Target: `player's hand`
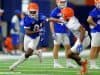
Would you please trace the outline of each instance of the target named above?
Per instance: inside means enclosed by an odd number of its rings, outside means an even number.
[[[77,52],[79,53],[83,51],[83,45],[81,44],[80,43],[77,47]]]
[[[53,40],[56,40],[56,33],[52,33],[52,36]]]

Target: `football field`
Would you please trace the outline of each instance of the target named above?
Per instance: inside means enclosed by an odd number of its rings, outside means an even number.
[[[44,62],[40,63],[38,58],[36,57],[37,58],[33,58],[29,59],[19,66],[18,66],[16,70],[12,71],[9,71],[9,66],[15,62],[17,60],[10,60],[12,59],[8,60],[9,59],[5,60],[0,60],[0,75],[79,75],[79,70],[80,68],[75,69],[67,68],[66,67],[65,61],[66,61],[64,57],[60,57],[59,59],[60,65],[61,63],[64,67],[65,68],[58,69],[54,69],[53,66],[53,57],[45,57],[44,56],[43,61]],[[100,75],[100,70],[88,70],[88,74],[85,75]],[[97,63],[100,67],[100,58],[97,60]]]

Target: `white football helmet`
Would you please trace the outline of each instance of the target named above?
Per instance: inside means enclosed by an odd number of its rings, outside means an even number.
[[[67,6],[67,0],[56,0],[56,3],[59,8],[63,8]]]
[[[100,10],[100,0],[95,0],[95,4],[96,8],[99,8]]]

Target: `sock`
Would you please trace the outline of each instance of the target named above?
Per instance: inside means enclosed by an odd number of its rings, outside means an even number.
[[[66,64],[70,64],[72,62],[70,58],[67,58],[66,60]]]
[[[57,64],[58,63],[58,59],[54,59],[54,64]]]
[[[90,60],[90,66],[95,66],[96,64],[96,63],[95,59],[91,59],[93,60]]]
[[[27,58],[25,58],[25,54],[23,54],[19,59],[18,61],[14,63],[11,67],[13,68],[16,67],[25,61]]]
[[[41,53],[42,50],[41,49],[39,50],[34,50],[33,54],[36,55],[38,55],[40,51]]]

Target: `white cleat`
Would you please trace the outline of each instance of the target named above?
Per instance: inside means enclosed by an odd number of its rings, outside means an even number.
[[[57,63],[55,65],[54,63],[54,68],[65,68],[63,66]]]
[[[37,55],[39,58],[41,64],[42,61],[42,50],[39,50]]]
[[[78,66],[72,63],[69,63],[65,66],[68,68],[72,68],[76,69],[77,67]]]
[[[100,69],[100,67],[96,66],[90,66],[89,70],[90,69]]]

